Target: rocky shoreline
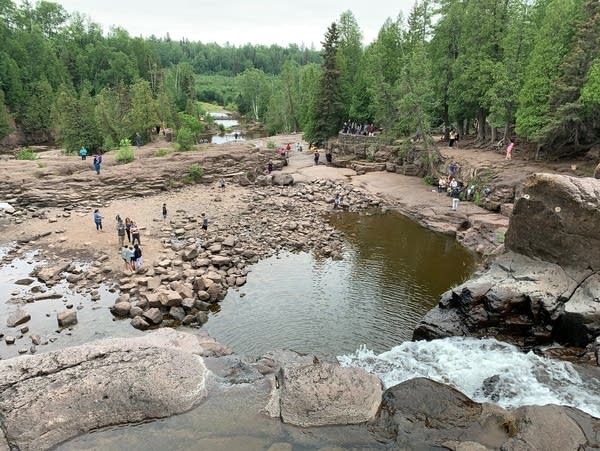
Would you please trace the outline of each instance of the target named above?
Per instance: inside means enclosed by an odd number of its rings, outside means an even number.
[[[592,449],[600,446],[599,420],[573,408],[548,405],[506,410],[494,405],[477,403],[450,387],[422,378],[414,379],[384,390],[377,377],[357,368],[347,368],[309,356],[286,352],[275,352],[251,362],[244,361],[203,333],[193,335],[166,328],[132,339],[112,339],[54,352],[0,362],[0,413],[2,421],[0,449],[50,449],[84,432],[120,424],[168,417],[188,411],[187,418],[210,414],[211,400],[225,387],[236,391],[240,403],[252,401],[253,415],[269,415],[279,431],[268,437],[250,435],[257,449],[291,449],[296,443],[315,448],[315,439],[341,441],[355,440],[354,446],[371,449],[440,447],[451,450]],[[103,446],[113,449],[128,445],[109,433],[105,436],[100,432]],[[213,446],[231,446],[232,432],[227,435],[210,435]],[[177,428],[166,422],[160,436],[177,440]],[[147,423],[131,435],[146,434],[152,423]],[[243,427],[245,420],[231,410],[228,414]],[[198,431],[198,443],[202,443],[202,431]]]
[[[435,230],[479,238],[463,239],[484,254],[501,254],[505,247],[496,237],[505,224],[503,218],[482,221],[479,227],[464,226],[464,216],[424,213],[414,206],[402,207],[385,193],[341,181],[318,179],[296,183],[288,173],[248,178],[248,171],[230,173],[237,156],[210,172],[227,178],[232,191],[190,187],[187,208],[176,208],[166,224],[156,217],[146,228],[143,240],[150,240],[145,268],[137,273],[122,273],[112,240],[94,249],[91,265],[73,264],[73,256],[81,252],[64,237],[65,231],[97,206],[108,209],[121,195],[122,175],[113,174],[108,191],[103,181],[86,196],[68,194],[83,181],[74,179],[75,185],[56,184],[52,190],[27,187],[15,194],[16,211],[4,213],[0,220],[17,246],[3,256],[3,265],[32,248],[43,248],[50,262],[29,277],[50,288],[64,279],[72,289],[97,300],[100,286],[108,286],[117,299],[109,309],[116,318],[130,318],[135,329],[167,328],[148,333],[128,351],[134,363],[150,368],[148,386],[165,377],[163,365],[153,366],[145,362],[156,354],[158,362],[181,359],[199,375],[182,394],[186,401],[165,400],[172,387],[158,383],[156,390],[147,390],[128,376],[101,395],[86,380],[108,381],[110,369],[101,362],[136,372],[130,360],[114,350],[122,343],[83,345],[73,357],[68,350],[1,361],[5,397],[0,397],[0,414],[7,443],[0,448],[34,449],[51,447],[81,432],[106,426],[172,415],[193,408],[205,398],[205,379],[224,374],[240,383],[269,382],[271,401],[263,409],[286,422],[305,427],[368,422],[373,442],[394,443],[398,446],[442,446],[448,449],[547,449],[558,444],[561,450],[600,446],[598,420],[574,409],[554,406],[520,408],[512,411],[476,403],[450,388],[427,380],[408,381],[381,393],[380,383],[366,373],[349,376],[347,371],[311,356],[287,356],[283,361],[271,358],[250,364],[241,360],[213,361],[213,370],[200,357],[223,359],[231,352],[201,333],[196,337],[171,330],[176,325],[203,325],[210,307],[221,300],[227,290],[244,286],[251,263],[283,250],[308,251],[339,259],[344,238],[327,223],[325,215],[331,211],[332,193],[343,192],[345,208],[352,211],[404,209]],[[528,219],[534,211],[537,222],[547,220],[547,232],[557,235],[567,229],[562,241],[594,244],[598,207],[597,186],[560,176],[539,175],[518,194],[504,253],[467,283],[450,290],[417,327],[414,338],[435,338],[454,335],[505,335],[520,340],[523,347],[537,346],[562,337],[564,344],[589,347],[582,356],[590,363],[598,355],[597,273],[598,263],[595,251],[584,257],[586,245],[574,256],[568,247],[548,253],[547,239],[531,230]],[[58,374],[65,374],[58,391],[79,391],[90,406],[105,402],[107,411],[116,407],[109,400],[119,399],[123,390],[137,395],[119,404],[121,416],[104,420],[101,415],[87,422],[78,417],[76,408],[64,427],[41,423],[34,427],[29,424],[40,416],[42,407],[31,393],[41,392]],[[33,346],[18,348],[32,354],[48,340],[28,330],[27,303],[43,301],[46,289],[15,295],[11,302],[21,306],[6,321],[15,334],[3,336],[7,345],[19,344],[28,332]],[[196,219],[208,200],[213,207],[227,201],[236,202],[236,214],[221,212],[209,234],[203,234]],[[146,196],[169,190],[167,169],[150,185],[140,182],[129,195]],[[66,305],[56,318],[60,329],[68,330],[76,324],[78,306]],[[73,398],[56,395],[49,397],[56,412],[67,409]],[[35,233],[18,229],[31,221],[52,225],[52,230]],[[251,151],[247,169],[263,162],[255,159],[260,150]],[[323,420],[314,420],[313,412],[323,412]],[[320,381],[314,390],[307,381]],[[216,179],[209,175],[203,180],[208,184]],[[580,216],[582,204],[589,217]],[[446,222],[451,228],[434,226]],[[47,201],[53,208],[40,208]],[[187,163],[177,166],[181,172]]]

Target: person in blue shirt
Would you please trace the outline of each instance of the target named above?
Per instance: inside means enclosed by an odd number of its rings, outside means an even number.
[[[96,209],[93,214],[93,218],[96,226],[96,230],[100,232],[102,231],[102,218],[103,218],[98,209]]]

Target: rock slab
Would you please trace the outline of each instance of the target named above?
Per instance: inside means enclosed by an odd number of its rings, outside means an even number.
[[[317,362],[309,365],[297,365],[285,366],[279,371],[278,379],[280,387],[279,394],[281,418],[284,422],[303,427],[346,424],[357,424],[369,421],[375,416],[381,403],[382,387],[380,380],[376,376],[358,368],[346,368],[328,363]]]
[[[21,450],[48,449],[78,434],[106,426],[166,417],[189,410],[206,396],[205,382],[207,370],[200,355],[206,353],[196,336],[165,329],[141,337],[107,340],[54,352],[22,357],[0,362],[0,417],[8,444]]]

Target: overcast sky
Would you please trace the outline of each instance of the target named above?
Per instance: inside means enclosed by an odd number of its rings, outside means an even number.
[[[344,1],[320,0],[298,0],[289,3],[281,0],[231,0],[227,1],[185,0],[54,0],[65,8],[69,13],[76,11],[83,13],[107,30],[114,25],[124,28],[133,36],[151,36],[164,37],[168,33],[174,39],[186,38],[192,41],[224,43],[228,42],[233,45],[254,44],[278,44],[286,47],[289,43],[303,44],[310,47],[313,43],[318,50],[328,26],[339,19],[341,13],[348,10],[352,11],[362,31],[365,45],[373,41],[387,17],[396,18],[401,11],[406,16],[415,0],[348,0]]]

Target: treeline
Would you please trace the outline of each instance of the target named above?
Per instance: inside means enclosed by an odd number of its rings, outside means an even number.
[[[600,2],[596,0],[418,0],[406,19],[402,17],[384,23],[375,41],[364,48],[360,29],[351,13],[345,13],[329,27],[325,36],[322,64],[302,67],[291,63],[284,66],[280,75],[274,79],[259,71],[246,72],[238,76],[243,99],[240,110],[268,122],[272,131],[303,129],[308,140],[323,140],[336,134],[345,120],[377,124],[391,137],[425,135],[454,128],[464,136],[467,132],[475,134],[482,145],[501,145],[514,135],[537,145],[542,154],[548,157],[561,157],[580,153],[600,143]]]
[[[138,131],[147,137],[150,129],[159,124],[175,128],[182,127],[180,111],[198,119],[197,100],[227,102],[236,99],[236,93],[224,94],[218,87],[202,85],[196,74],[218,74],[229,79],[250,68],[257,68],[266,74],[279,75],[286,61],[293,61],[300,65],[322,61],[319,52],[292,44],[288,47],[247,45],[240,47],[156,38],[131,37],[124,29],[113,29],[105,36],[100,26],[77,14],[70,15],[57,3],[41,1],[34,5],[24,1],[19,5],[10,0],[1,0],[0,5],[0,133],[0,139],[11,133],[16,123],[30,139],[39,141],[54,136],[71,150],[85,143],[89,148],[109,147]]]

